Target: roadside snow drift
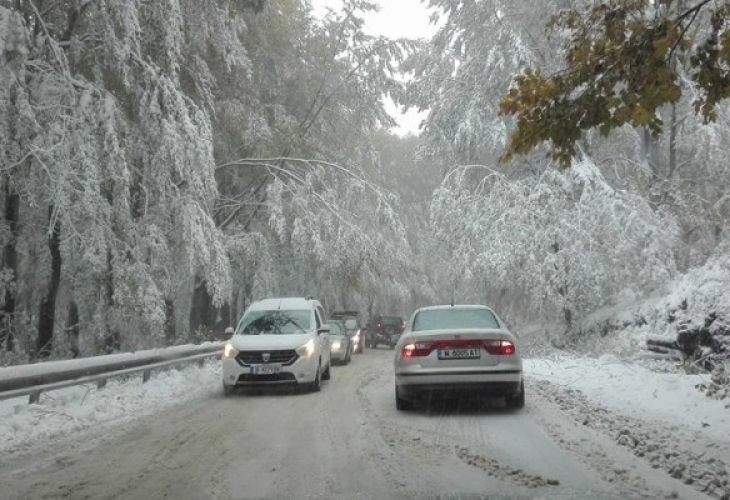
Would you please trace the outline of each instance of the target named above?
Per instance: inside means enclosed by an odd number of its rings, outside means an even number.
[[[40,442],[94,428],[99,431],[99,426],[109,426],[158,412],[163,408],[184,401],[192,400],[216,390],[220,384],[220,369],[218,361],[209,361],[202,367],[195,365],[176,370],[155,371],[149,381],[143,384],[140,375],[127,378],[109,380],[105,388],[97,389],[95,385],[78,386],[42,393],[39,404],[29,405],[26,397],[0,401],[0,453],[4,453],[22,450]]]
[[[613,355],[604,355],[599,358],[575,358],[557,354],[550,358],[525,360],[525,372],[528,376],[549,381],[554,384],[579,390],[589,399],[618,413],[644,420],[660,421],[693,431],[700,431],[708,436],[724,441],[730,440],[730,408],[725,408],[730,402],[711,399],[694,387],[698,384],[710,382],[710,375],[689,375],[682,373],[658,373],[638,365],[623,362]]]

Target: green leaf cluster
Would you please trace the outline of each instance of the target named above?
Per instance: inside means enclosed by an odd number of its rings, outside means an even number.
[[[657,137],[663,130],[663,122],[657,111],[661,106],[678,102],[684,93],[677,58],[689,61],[688,77],[700,90],[694,101],[695,108],[706,121],[714,120],[716,104],[730,95],[730,30],[730,5],[724,1],[722,5],[704,0],[686,8],[681,0],[610,0],[594,4],[584,12],[576,9],[563,11],[550,20],[548,28],[553,33],[567,34],[564,70],[548,76],[531,67],[515,78],[512,86],[500,103],[500,113],[516,118],[516,126],[502,160],[507,162],[517,155],[527,154],[544,141],[551,144],[551,157],[566,167],[577,154],[577,144],[584,131],[596,129],[603,135],[626,124],[649,129]]]

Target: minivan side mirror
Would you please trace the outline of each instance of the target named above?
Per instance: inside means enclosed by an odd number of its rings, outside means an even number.
[[[325,324],[323,325],[322,325],[318,328],[318,332],[319,334],[328,333],[331,331],[331,327],[329,325]]]

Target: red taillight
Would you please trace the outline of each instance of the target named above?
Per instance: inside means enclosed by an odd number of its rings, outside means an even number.
[[[487,352],[493,355],[515,355],[516,349],[513,343],[509,341],[503,340],[489,340],[483,342],[483,346]]]
[[[503,355],[507,356],[516,354],[516,347],[512,342],[504,340],[489,340],[467,339],[454,339],[452,340],[443,340],[431,342],[419,342],[408,344],[402,348],[401,356],[405,358],[424,357],[430,355],[434,350],[443,349],[478,347],[482,348],[492,355]]]
[[[503,355],[514,355],[516,351],[515,345],[508,341],[502,341],[500,354]]]
[[[414,344],[408,344],[403,347],[401,354],[402,358],[406,358],[423,357],[427,356],[432,352],[433,348],[431,343],[423,342],[418,342]]]

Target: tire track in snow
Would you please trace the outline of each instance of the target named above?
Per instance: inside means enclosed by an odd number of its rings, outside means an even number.
[[[710,442],[702,443],[698,436],[691,436],[676,427],[663,426],[660,422],[646,422],[639,419],[613,413],[597,405],[576,389],[562,387],[544,380],[534,380],[530,386],[545,400],[555,403],[562,412],[570,416],[576,425],[601,432],[614,442],[649,464],[652,468],[663,470],[671,477],[713,498],[730,499],[730,468],[728,464],[729,448],[725,445]],[[556,439],[560,440],[562,445],[577,452],[585,448],[585,443],[575,443],[566,439],[552,426],[548,426]],[[615,478],[605,477],[609,482],[625,482],[629,472],[619,468],[612,468]],[[693,451],[699,446],[704,448],[701,452]],[[593,453],[593,459],[601,455]]]

